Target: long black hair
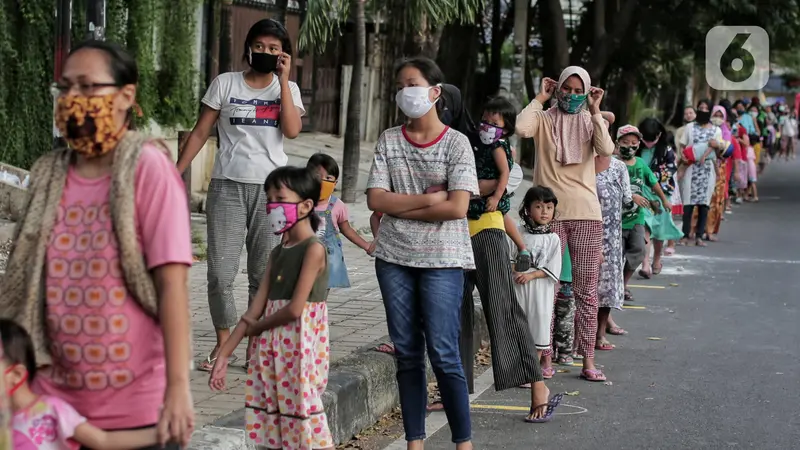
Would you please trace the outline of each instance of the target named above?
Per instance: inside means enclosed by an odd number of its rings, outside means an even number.
[[[395,80],[403,69],[410,66],[418,69],[424,79],[428,82],[430,87],[440,86],[441,94],[435,105],[439,117],[441,117],[446,105],[445,88],[444,84],[445,80],[444,74],[434,60],[424,57],[418,56],[400,59],[396,64],[394,70]],[[458,93],[460,100],[460,90]]]
[[[308,218],[312,228],[316,233],[322,221],[314,210],[318,203],[321,191],[321,183],[315,170],[303,167],[285,166],[276,169],[270,173],[265,182],[264,187],[266,193],[270,189],[280,189],[284,186],[298,195],[302,201],[309,200],[313,200],[313,206]]]
[[[668,142],[668,135],[667,131],[661,122],[655,118],[650,117],[642,120],[638,126],[639,131],[642,134],[643,140],[650,141],[656,140],[656,136],[659,136],[654,148],[654,152],[653,161],[663,162],[666,156],[667,151],[670,146]],[[644,146],[640,145],[637,151],[636,155],[640,157]]]
[[[532,234],[537,234],[541,233],[543,225],[537,224],[530,215],[529,212],[530,207],[534,202],[539,201],[546,203],[554,203],[554,215],[558,202],[558,200],[551,188],[543,186],[534,186],[528,190],[520,206],[519,213],[520,218],[523,220],[523,224],[527,231]],[[549,224],[544,226],[549,227]]]
[[[34,380],[37,369],[33,344],[29,334],[25,329],[10,319],[0,319],[0,339],[2,340],[3,356],[8,365],[21,365],[25,367],[28,373],[28,381]]]
[[[453,84],[442,84],[442,94],[437,104],[437,112],[442,123],[467,136],[473,146],[479,145],[480,141],[477,128],[469,112],[464,105],[460,89],[454,85]]]

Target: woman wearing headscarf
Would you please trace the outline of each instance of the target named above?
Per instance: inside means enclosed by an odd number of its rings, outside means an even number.
[[[715,161],[716,173],[716,182],[710,205],[709,213],[705,230],[696,230],[698,234],[705,232],[707,240],[712,241],[716,241],[721,221],[725,208],[725,202],[728,190],[729,183],[728,158],[723,158],[721,154]],[[732,137],[731,129],[728,124],[727,119],[727,110],[722,106],[718,105],[713,107],[711,121],[713,125],[720,128],[723,142],[721,146],[720,153],[731,145]]]
[[[611,156],[615,146],[600,111],[604,90],[591,86],[589,74],[582,68],[573,65],[562,72],[557,82],[544,77],[539,94],[518,116],[516,130],[521,137],[534,138],[536,145],[537,163],[534,169],[534,184],[550,187],[559,199],[559,215],[553,222],[553,229],[559,236],[563,250],[569,244],[573,268],[573,288],[576,301],[576,339],[577,353],[584,357],[581,377],[590,381],[603,381],[607,378],[595,365],[594,354],[597,330],[598,300],[597,296],[598,268],[602,252],[602,210],[597,196],[594,155]],[[544,110],[544,105],[555,95],[558,102],[557,106]]]

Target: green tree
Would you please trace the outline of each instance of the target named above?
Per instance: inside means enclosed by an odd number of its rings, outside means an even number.
[[[365,24],[368,10],[370,18],[385,17],[395,24],[401,23],[407,31],[404,37],[411,40],[420,50],[429,48],[435,58],[438,42],[433,36],[441,36],[441,29],[447,24],[461,22],[474,23],[483,6],[483,0],[406,0],[399,1],[363,0],[308,0],[305,19],[301,27],[299,43],[300,47],[320,53],[329,41],[340,36],[342,23],[351,18],[356,26],[355,53],[357,57],[354,65],[347,111],[347,122],[345,134],[342,191],[344,201],[351,202],[356,199],[360,153],[360,125],[361,83],[364,63],[365,45]],[[389,41],[386,49],[396,49],[399,43]],[[387,58],[391,65],[392,58]]]

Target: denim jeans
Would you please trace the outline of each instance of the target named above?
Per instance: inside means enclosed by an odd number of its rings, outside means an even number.
[[[390,337],[394,343],[397,368],[397,377],[406,441],[425,440],[425,422],[427,399],[427,384],[425,362],[426,347],[435,374],[454,443],[471,441],[471,428],[468,391],[459,351],[460,319],[464,274],[462,268],[423,269],[403,266],[376,259],[376,273],[384,303]]]

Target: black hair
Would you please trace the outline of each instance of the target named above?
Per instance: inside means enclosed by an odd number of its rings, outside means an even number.
[[[658,119],[650,117],[641,121],[638,128],[643,137],[643,140],[651,141],[655,140],[655,137],[660,134],[655,146],[653,156],[653,160],[658,161],[664,161],[669,145],[667,141],[667,132],[664,126]],[[637,156],[640,156],[644,146],[640,145],[637,151]]]
[[[739,106],[745,107],[744,102],[741,100],[736,100],[733,104],[732,108],[733,107],[735,110]]]
[[[335,159],[329,155],[319,152],[311,156],[308,161],[306,167],[309,169],[316,170],[322,168],[330,175],[337,179],[338,179],[340,174],[339,167]]]
[[[247,63],[249,51],[254,41],[259,37],[270,36],[278,39],[281,43],[282,51],[292,56],[292,44],[287,30],[283,24],[273,19],[267,18],[259,21],[252,25],[248,32],[244,42],[243,55],[243,60]]]
[[[726,98],[722,98],[718,103],[718,105],[723,107],[724,109],[725,107],[726,112],[730,110],[732,106],[731,101]]]
[[[2,339],[3,359],[12,365],[23,365],[26,369],[28,373],[28,381],[34,380],[37,369],[33,344],[29,334],[25,329],[10,319],[0,319],[0,338]]]
[[[683,109],[685,112],[685,109],[692,109],[694,111],[697,109],[694,106],[690,105],[686,105],[686,107],[685,105]]]
[[[88,40],[79,44],[72,49],[69,54],[70,56],[81,50],[88,49],[97,50],[105,53],[108,59],[108,67],[116,85],[123,86],[133,84],[137,84],[139,80],[139,73],[136,61],[124,48],[112,42],[96,40]]]
[[[313,200],[313,206],[312,211],[308,214],[312,229],[316,232],[321,224],[321,220],[314,210],[318,203],[321,191],[321,182],[316,174],[307,168],[292,166],[285,166],[276,169],[270,173],[265,182],[264,187],[266,193],[270,189],[279,189],[284,186],[299,196],[302,201],[309,200]]]
[[[534,186],[527,191],[519,209],[519,215],[528,231],[531,232],[539,225],[534,222],[528,211],[530,207],[534,202],[539,201],[543,203],[553,203],[555,208],[558,204],[558,200],[551,188],[543,186]]]
[[[445,77],[442,71],[436,63],[436,62],[428,58],[419,56],[400,59],[395,66],[394,73],[395,79],[404,68],[410,66],[419,70],[422,76],[429,84],[432,87],[445,83]],[[445,95],[440,95],[439,99],[435,106],[440,118],[445,106]],[[444,92],[444,87],[441,91]]]
[[[69,54],[71,56],[79,51],[88,49],[101,51],[106,55],[108,62],[108,69],[115,83],[119,87],[138,84],[139,78],[139,72],[137,62],[130,53],[118,44],[111,42],[91,39],[83,42],[72,48]],[[127,114],[128,129],[135,129],[135,125],[133,121],[133,107]]]
[[[514,134],[516,123],[517,110],[514,106],[506,97],[500,96],[495,96],[497,97],[490,98],[482,110],[485,112],[498,114],[502,116],[504,123],[504,137],[508,137]]]
[[[697,104],[697,106],[698,110],[701,104],[706,104],[706,107],[707,105],[709,111],[711,111],[713,105],[711,101],[708,99],[707,99],[703,98],[705,99],[700,99]]]

